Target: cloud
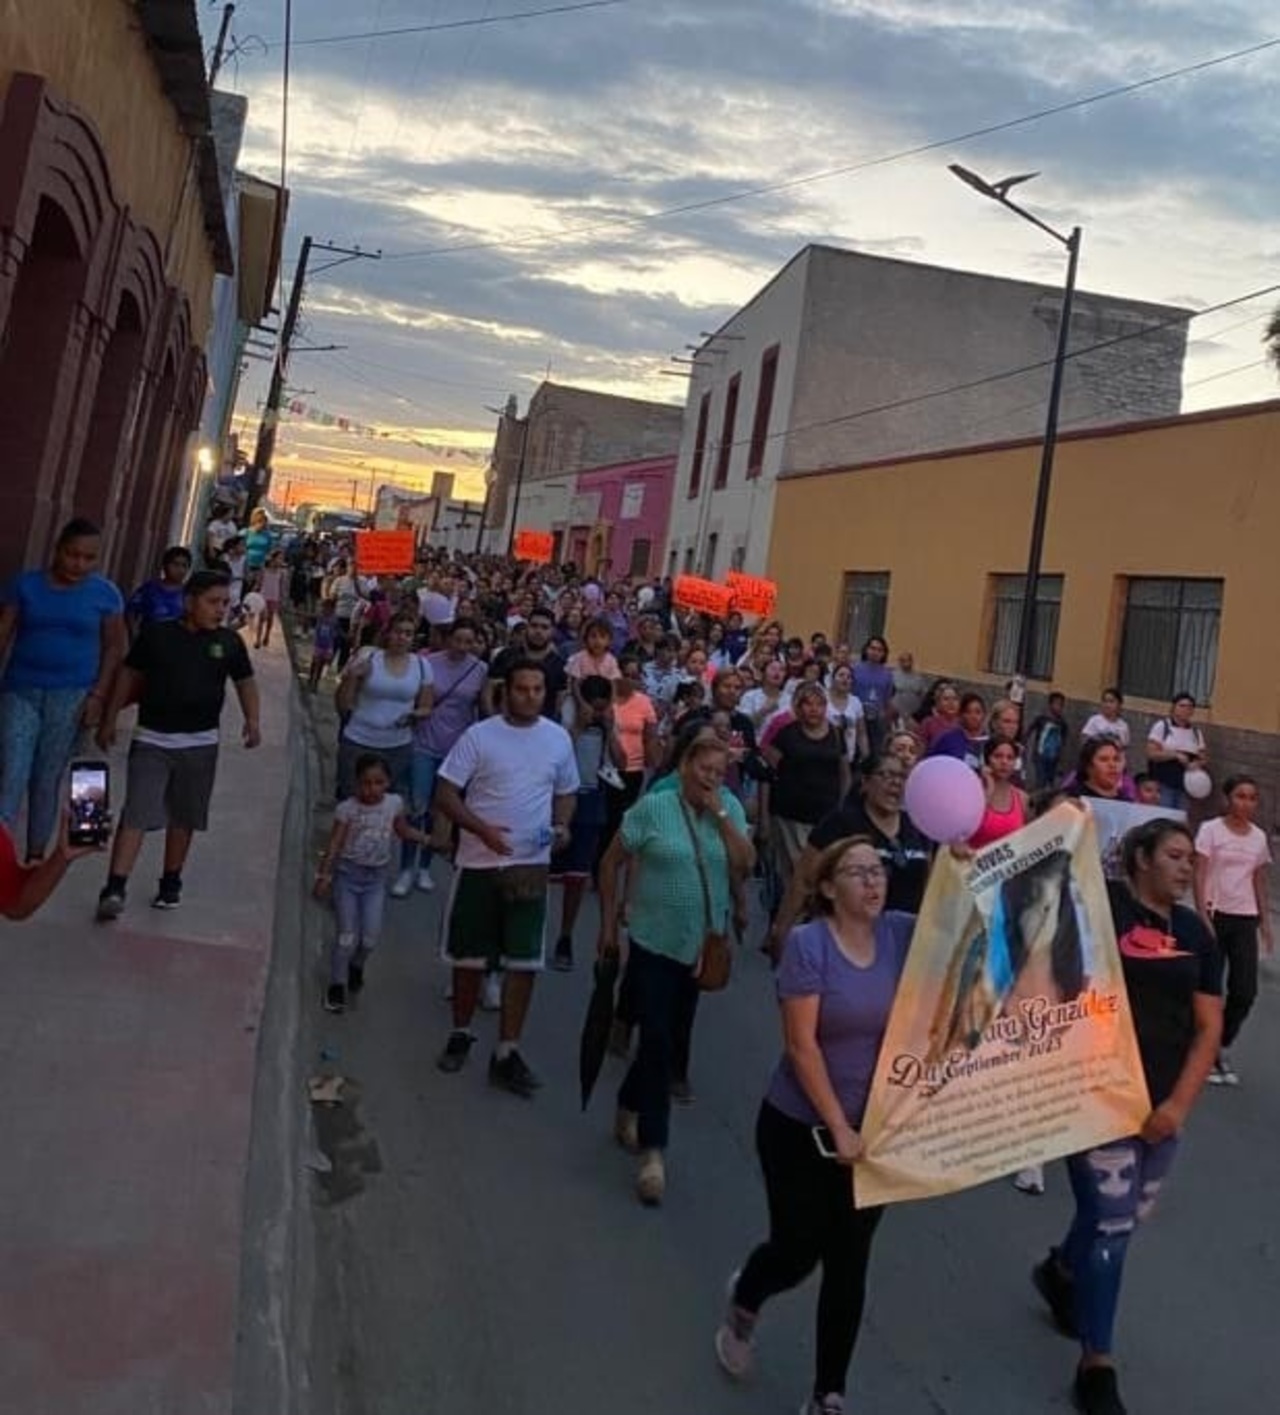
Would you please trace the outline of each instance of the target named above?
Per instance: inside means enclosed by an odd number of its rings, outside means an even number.
[[[1264,175],[1274,170],[1280,127],[1272,97],[1280,50],[995,135],[882,165],[874,160],[1280,35],[1280,0],[1116,0],[1015,2],[984,0],[639,0],[598,12],[461,31],[295,50],[291,123],[291,255],[302,233],[382,249],[385,258],[318,274],[308,293],[308,317],[318,341],[347,344],[346,353],[299,360],[297,373],[327,406],[346,401],[362,419],[413,414],[487,436],[493,405],[510,389],[525,398],[550,366],[557,378],[670,401],[682,397],[681,381],[659,375],[668,357],[747,300],[807,240],[1057,283],[1063,256],[1044,238],[949,179],[944,164],[956,157],[988,174],[1040,169],[1024,198],[1053,225],[1085,227],[1081,280],[1085,287],[1201,307],[1272,282],[1280,192]],[[279,160],[279,53],[241,59],[237,80],[252,102],[243,165],[271,176]],[[419,0],[312,0],[296,22],[299,37],[423,23]],[[1229,312],[1196,325],[1187,378],[1257,356],[1257,328]],[[1215,380],[1199,395],[1223,403],[1272,391],[1268,370]],[[235,32],[278,37],[275,0],[243,0]],[[438,0],[428,14],[439,22],[477,13],[472,0]],[[869,161],[865,170],[806,183],[809,174]],[[741,190],[792,184],[737,202]]]

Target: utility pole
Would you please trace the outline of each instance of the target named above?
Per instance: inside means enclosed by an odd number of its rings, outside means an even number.
[[[278,341],[271,382],[260,425],[252,467],[252,482],[246,506],[247,516],[269,492],[273,457],[289,357],[302,302],[309,260],[313,249],[336,254],[343,258],[321,268],[326,270],[353,259],[381,259],[381,252],[367,252],[314,241],[307,235],[302,241],[287,308]]]
[[[209,90],[213,89],[225,59],[226,44],[235,7],[234,3],[227,3],[224,7],[221,23],[211,62],[208,83]]]

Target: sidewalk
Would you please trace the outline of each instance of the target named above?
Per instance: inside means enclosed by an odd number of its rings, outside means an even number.
[[[132,882],[127,913],[113,925],[91,921],[107,860],[79,863],[43,911],[25,924],[2,924],[6,969],[0,1000],[0,1101],[9,1131],[0,1194],[0,1413],[18,1415],[223,1415],[230,1410],[245,1180],[257,1038],[272,943],[282,815],[288,787],[291,671],[282,645],[253,655],[263,702],[263,746],[250,753],[240,745],[238,705],[229,691],[210,830],[192,848],[181,910],[166,913],[148,908],[159,872],[159,837],[150,837]],[[113,807],[123,803],[122,750],[113,759]]]

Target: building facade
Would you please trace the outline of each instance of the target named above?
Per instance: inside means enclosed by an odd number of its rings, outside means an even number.
[[[60,521],[72,514],[88,515],[104,526],[106,570],[127,583],[145,568],[168,529],[187,437],[198,421],[206,390],[205,356],[214,275],[232,273],[233,259],[219,186],[201,43],[194,4],[120,0],[10,0],[0,67],[0,407],[0,452],[8,472],[0,496],[0,558],[6,571],[44,561]]]
[[[520,418],[515,397],[511,397],[498,423],[490,466],[488,509],[486,515],[486,548],[504,552],[513,528],[544,530],[581,524],[576,477],[584,470],[673,455],[680,442],[683,413],[680,407],[543,382],[531,398],[525,416]]]
[[[570,520],[548,526],[555,536],[554,563],[572,562],[589,573],[606,577],[648,577],[660,573],[662,550],[667,528],[676,463],[675,453],[666,456],[590,469],[578,474]]]
[[[680,448],[666,563],[667,572],[695,571],[716,579],[729,569],[763,572],[780,480],[817,469],[1033,435],[1042,429],[1061,313],[1062,289],[811,245],[797,255],[761,292],[700,347],[694,357]],[[1189,311],[1081,291],[1076,297],[1060,417],[1068,429],[1178,413]]]
[[[1280,617],[1280,587],[1272,563],[1276,525],[1280,523],[1280,412],[1280,401],[1066,435],[1058,446],[1035,625],[1034,689],[1066,692],[1078,724],[1105,687],[1116,683],[1126,695],[1126,714],[1142,736],[1153,717],[1166,715],[1173,694],[1190,690],[1198,699],[1219,782],[1231,766],[1251,770],[1263,781],[1273,819],[1280,792],[1280,651],[1273,628]],[[996,696],[1014,672],[1030,524],[1040,459],[1040,441],[1029,440],[804,474],[781,481],[767,571],[779,584],[779,613],[794,632],[821,630],[858,645],[870,633],[885,633],[894,652],[911,650],[922,672],[953,677]]]

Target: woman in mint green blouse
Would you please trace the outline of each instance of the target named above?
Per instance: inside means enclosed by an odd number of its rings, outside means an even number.
[[[601,956],[618,952],[621,905],[617,880],[625,865],[628,884],[625,901],[629,939],[628,977],[640,1036],[637,1052],[620,1091],[616,1133],[621,1145],[642,1155],[636,1191],[644,1204],[660,1205],[665,1191],[664,1153],[668,1141],[672,1082],[680,1037],[687,1037],[698,994],[695,969],[707,927],[727,932],[732,910],[733,876],[746,877],[754,867],[755,855],[741,803],[720,791],[728,761],[728,748],[713,728],[700,730],[680,761],[678,789],[650,792],[628,811],[600,866]]]

